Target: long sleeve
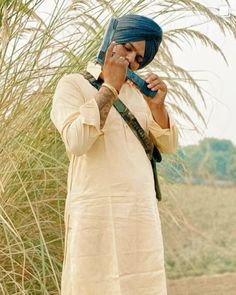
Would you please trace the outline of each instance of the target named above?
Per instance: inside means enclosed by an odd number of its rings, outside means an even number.
[[[80,74],[70,74],[61,78],[57,85],[53,99],[52,108],[50,115],[51,119],[61,135],[63,141],[68,152],[78,156],[82,155],[87,152],[97,139],[97,138],[103,134],[102,130],[100,130],[100,113],[96,102],[94,98],[90,100],[86,101],[85,97],[81,89],[92,92],[87,82]]]
[[[176,149],[178,144],[178,131],[173,119],[169,113],[169,118],[170,128],[166,129],[161,128],[158,124],[153,118],[151,114],[149,116],[149,131],[153,140],[155,145],[159,148],[160,152],[169,153],[175,152]]]

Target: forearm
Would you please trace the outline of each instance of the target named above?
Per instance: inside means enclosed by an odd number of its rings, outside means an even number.
[[[99,110],[100,114],[100,126],[101,130],[103,128],[109,112],[112,106],[113,102],[116,98],[113,94],[109,89],[105,87],[101,87],[95,97]]]
[[[172,117],[168,115],[169,119],[169,128],[161,128],[161,126],[153,119],[153,115],[152,115],[149,121],[149,130],[153,141],[160,151],[161,152],[167,153],[171,153],[175,152],[176,149],[178,144],[178,131],[174,121],[173,117]]]
[[[150,107],[151,112],[153,117],[156,123],[157,122],[161,128],[166,129],[170,128],[170,125],[168,113],[166,109],[164,104],[155,104],[155,106]]]

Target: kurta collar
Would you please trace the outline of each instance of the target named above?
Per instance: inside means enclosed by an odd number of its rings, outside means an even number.
[[[93,77],[97,80],[102,71],[101,67],[102,66],[97,63],[89,62],[88,62],[87,69],[86,69],[89,73],[93,75]]]

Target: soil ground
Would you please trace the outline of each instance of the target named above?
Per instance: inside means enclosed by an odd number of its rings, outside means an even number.
[[[209,276],[205,276],[189,278],[185,278],[173,280],[168,280],[168,295],[236,295],[236,273],[228,273],[226,274],[222,274]]]

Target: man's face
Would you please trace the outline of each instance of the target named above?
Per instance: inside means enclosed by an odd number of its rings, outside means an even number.
[[[136,42],[128,42],[123,44],[119,44],[115,46],[113,51],[121,56],[122,56],[126,57],[129,61],[129,66],[132,71],[134,71],[138,69],[143,60],[145,51],[145,41],[138,41]]]

